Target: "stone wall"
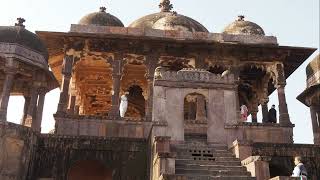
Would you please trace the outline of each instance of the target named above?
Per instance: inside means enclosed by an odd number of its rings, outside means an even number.
[[[113,120],[99,116],[79,116],[73,115],[67,116],[67,115],[63,117],[59,116],[55,116],[56,124],[56,133],[60,135],[83,136],[87,136],[110,137],[119,137],[140,138],[147,139],[150,133],[151,128],[152,124],[151,122],[145,122],[140,119],[115,119]]]
[[[4,122],[0,122],[0,180],[23,180],[27,178],[30,164],[32,164],[32,158],[34,154],[36,147],[37,139],[37,135],[29,128],[18,125],[12,123]]]
[[[268,156],[271,157],[271,161],[269,162],[270,172],[270,177],[279,176],[290,176],[294,167],[293,158],[296,156],[302,156],[303,160],[308,172],[309,179],[316,180],[320,179],[320,163],[319,165],[320,159],[319,155],[320,153],[320,145],[314,145],[292,144],[283,144],[261,143],[253,143],[252,146],[252,155]]]
[[[160,68],[156,69],[156,73],[154,85],[153,110],[153,122],[163,122],[168,123],[166,127],[162,126],[153,128],[153,136],[170,136],[172,141],[184,141],[185,132],[184,131],[185,126],[184,111],[184,99],[189,94],[196,93],[204,96],[206,104],[206,116],[207,126],[206,124],[208,142],[217,143],[226,143],[227,140],[225,128],[224,130],[225,123],[230,124],[237,124],[236,105],[236,97],[233,74],[227,74],[225,77],[217,74],[213,74],[207,71],[200,69],[183,69],[177,72],[173,71],[169,71],[165,68]],[[191,126],[189,126],[188,131],[192,131]],[[195,131],[199,131],[196,128]]]
[[[136,180],[147,179],[147,173],[148,169],[147,160],[148,153],[147,152],[147,141],[139,139],[117,138],[105,138],[82,136],[79,137],[73,136],[42,135],[41,135],[38,141],[38,147],[35,153],[34,163],[32,175],[30,179],[49,178],[63,180],[67,179],[69,169],[78,162],[85,160],[98,161],[112,171],[112,179],[117,180],[121,179],[132,180]]]
[[[236,125],[226,125],[225,128],[228,129],[228,146],[232,146],[233,141],[237,139],[238,140],[250,142],[254,142],[275,143],[293,143],[293,126],[289,125],[290,126],[284,126],[279,124],[267,123],[257,123],[241,122],[243,123],[239,123]]]

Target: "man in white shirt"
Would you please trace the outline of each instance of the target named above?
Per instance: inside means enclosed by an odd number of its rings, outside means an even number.
[[[293,172],[292,176],[295,177],[302,177],[303,179],[307,179],[307,172],[305,167],[301,160],[302,158],[300,156],[296,156],[294,160],[294,164],[296,165],[293,171]]]

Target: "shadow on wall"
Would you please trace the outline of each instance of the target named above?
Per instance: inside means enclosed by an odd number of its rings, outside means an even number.
[[[105,167],[104,165],[97,161],[89,160],[86,160],[78,162],[76,164],[69,169],[68,176],[67,180],[112,180],[112,170]]]

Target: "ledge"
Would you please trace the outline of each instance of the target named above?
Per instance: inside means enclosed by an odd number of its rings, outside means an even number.
[[[159,38],[172,39],[178,41],[190,40],[197,41],[219,42],[223,43],[242,44],[265,44],[274,45],[278,46],[277,39],[276,37],[272,36],[248,35],[234,35],[222,33],[191,32],[180,31],[174,30],[164,30],[145,28],[146,29],[141,28],[121,27],[100,26],[92,25],[84,25],[72,24],[70,30],[71,33],[82,33],[95,34],[112,35],[133,36],[155,38]]]
[[[243,127],[243,128],[247,127],[251,128],[249,127],[256,127],[260,128],[267,127],[275,127],[288,128],[292,128],[296,126],[294,124],[288,125],[282,125],[278,123],[259,123],[243,122],[239,122],[236,124],[225,124],[225,128],[228,129],[235,128],[239,128]]]

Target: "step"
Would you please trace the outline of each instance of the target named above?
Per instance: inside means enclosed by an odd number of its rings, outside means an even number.
[[[211,170],[232,170],[239,171],[243,170],[241,171],[246,171],[246,168],[242,166],[231,166],[215,165],[206,165],[190,164],[176,164],[176,166],[175,167],[179,169],[184,169],[182,168],[189,169],[194,169]]]
[[[223,157],[215,156],[211,156],[207,154],[208,155],[191,156],[193,155],[177,155],[177,158],[182,159],[198,160],[202,160],[219,161],[238,161],[238,159],[232,156],[230,157]]]
[[[212,154],[215,157],[227,157],[234,156],[231,152],[227,151],[220,151],[208,150],[206,151],[202,151],[199,153],[204,153]],[[194,153],[198,153],[200,152],[199,151],[189,150],[180,150],[176,152],[177,156],[182,155],[190,155]]]
[[[178,177],[176,178],[170,178],[170,180],[178,180],[183,179],[180,177],[185,177],[187,178],[182,180],[256,180],[256,178],[255,177],[241,176],[203,176],[195,175],[197,176],[189,175],[182,175],[178,174],[174,176]]]
[[[176,162],[176,164],[190,164],[207,165],[216,165],[233,166],[241,166],[241,165],[240,161],[218,161],[202,160],[185,159],[178,159],[177,157]]]
[[[193,175],[203,175],[220,176],[250,176],[251,174],[249,172],[241,170],[240,171],[238,170],[211,170],[187,169],[180,169],[178,168],[175,170],[176,174]]]

